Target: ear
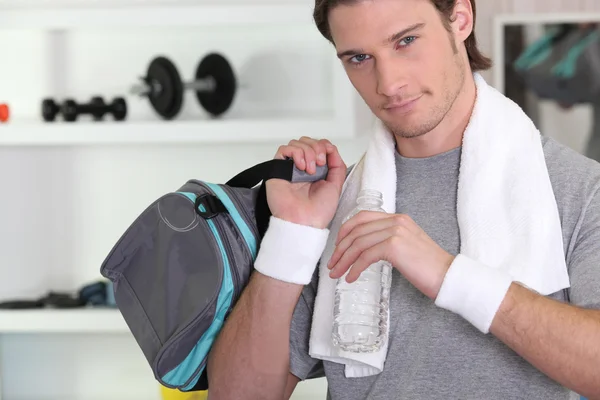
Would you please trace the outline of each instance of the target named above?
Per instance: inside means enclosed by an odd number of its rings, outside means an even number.
[[[453,13],[452,22],[452,27],[455,37],[458,42],[463,42],[472,34],[474,27],[474,20],[472,6],[470,0],[456,0],[456,2]]]

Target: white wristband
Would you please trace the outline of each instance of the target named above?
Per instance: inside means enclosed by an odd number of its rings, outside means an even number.
[[[317,265],[325,248],[329,233],[329,229],[320,229],[289,222],[275,217],[271,217],[268,228],[263,238],[254,266],[255,270],[269,277],[286,282],[305,285],[310,283]]]
[[[445,277],[435,302],[437,306],[453,312],[461,316],[472,324],[484,334],[488,333],[493,320],[513,280],[509,274],[503,271],[492,268],[459,254],[450,267]]]

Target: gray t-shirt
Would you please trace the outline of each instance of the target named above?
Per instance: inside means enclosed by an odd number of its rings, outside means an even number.
[[[325,375],[328,382],[328,398],[335,400],[416,399],[523,399],[566,400],[575,394],[547,377],[492,335],[483,334],[459,316],[438,307],[394,270],[390,309],[391,313],[389,350],[383,372],[376,376],[360,378],[345,378],[343,365],[312,359],[308,354],[308,348],[313,306],[316,294],[317,276],[305,288],[294,313],[291,330],[290,351],[290,371],[302,380]],[[580,306],[600,309],[600,197],[597,193],[600,183],[600,164],[548,138],[542,138],[546,160],[562,223],[565,253],[571,282],[571,288],[552,295],[554,299]],[[397,211],[408,215],[444,249],[453,254],[458,254],[460,246],[456,207],[457,189],[461,148],[428,158],[410,159],[396,155],[398,182]]]

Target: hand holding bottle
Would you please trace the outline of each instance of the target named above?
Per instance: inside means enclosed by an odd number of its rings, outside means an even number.
[[[401,214],[391,214],[369,211],[362,211],[345,223],[339,231],[336,243],[336,249],[332,256],[328,266],[331,270],[330,276],[336,279],[341,277],[350,269],[346,277],[347,282],[354,282],[368,266],[380,260],[387,261],[418,289],[432,299],[436,298],[445,276],[455,257],[444,250],[423,231],[409,216]]]

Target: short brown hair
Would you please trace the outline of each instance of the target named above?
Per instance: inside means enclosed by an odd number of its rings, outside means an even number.
[[[333,43],[328,20],[330,10],[339,5],[349,5],[357,2],[361,0],[315,0],[315,6],[313,16],[315,22],[318,29],[325,38]],[[465,45],[467,52],[471,68],[473,72],[489,69],[492,65],[492,61],[481,53],[477,46],[477,42],[475,32],[475,28],[465,41]],[[429,0],[434,5],[441,16],[446,29],[450,32],[450,25],[453,11],[456,4],[456,0]],[[470,0],[473,14],[473,25],[475,25],[476,15],[476,7],[475,0]]]

